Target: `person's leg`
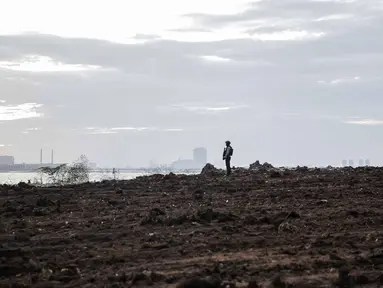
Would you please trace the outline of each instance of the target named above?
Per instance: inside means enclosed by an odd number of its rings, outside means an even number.
[[[229,176],[231,173],[230,159],[231,160],[228,156],[228,158],[226,158],[226,167],[227,175]]]

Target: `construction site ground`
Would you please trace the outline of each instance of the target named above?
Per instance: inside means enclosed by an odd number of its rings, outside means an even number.
[[[21,183],[15,186],[0,185],[0,287],[178,287],[272,287],[377,287],[383,278],[383,168],[295,169],[261,169],[237,169],[229,179],[219,171],[208,171],[200,175],[154,175],[129,181],[109,181],[59,187],[36,187]],[[194,278],[194,284],[186,281]]]

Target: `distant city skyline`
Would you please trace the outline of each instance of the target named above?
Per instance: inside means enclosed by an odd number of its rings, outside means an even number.
[[[105,168],[111,168],[115,167],[120,168],[154,168],[164,166],[173,167],[177,170],[177,166],[173,166],[177,162],[183,163],[178,169],[193,169],[198,167],[201,168],[207,163],[211,163],[217,167],[225,167],[222,161],[217,159],[214,161],[208,161],[207,148],[203,147],[192,148],[193,156],[191,160],[190,156],[185,158],[179,157],[175,160],[165,163],[156,163],[152,160],[146,165],[133,166],[128,164],[119,166],[117,165],[104,165],[94,162],[89,159],[92,167]],[[0,166],[6,163],[10,164],[10,161],[15,164],[31,164],[35,165],[40,164],[54,164],[54,149],[50,150],[50,161],[44,161],[44,150],[40,149],[40,161],[33,162],[17,161],[13,155],[0,155]],[[340,163],[310,164],[305,164],[310,167],[325,167],[329,165],[334,167],[338,166],[343,167],[353,166],[351,167],[371,166],[371,160],[367,159],[355,158],[357,161],[353,159],[343,159]],[[302,166],[302,164],[287,163],[289,164],[271,163],[277,167],[289,167]],[[236,164],[233,166],[246,167],[254,162],[243,164]],[[77,157],[70,161],[63,161],[57,163],[72,163],[80,157]],[[197,158],[202,159],[200,167],[195,165],[195,162],[199,162]],[[190,150],[188,154],[190,155]]]
[[[357,162],[352,159],[346,160],[347,159],[343,159],[341,162],[341,166],[344,167],[349,167],[347,166],[356,167],[354,166],[358,167],[369,166],[371,165],[370,159],[361,159],[359,158]],[[357,165],[354,164],[357,163]]]

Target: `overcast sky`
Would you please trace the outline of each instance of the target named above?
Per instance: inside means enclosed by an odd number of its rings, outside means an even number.
[[[148,165],[151,160],[157,163],[168,163],[179,158],[190,158],[193,147],[202,146],[208,147],[209,161],[215,164],[222,163],[221,156],[225,140],[231,140],[234,148],[233,165],[247,165],[258,159],[281,165],[339,165],[342,159],[370,158],[373,164],[383,164],[383,0],[260,0],[256,1],[232,0],[75,0],[13,0],[0,3],[0,153],[14,155],[17,162],[39,162],[39,149],[44,148],[45,160],[49,161],[51,148],[55,150],[55,161],[70,162],[82,154],[101,165],[116,166],[133,166]]]

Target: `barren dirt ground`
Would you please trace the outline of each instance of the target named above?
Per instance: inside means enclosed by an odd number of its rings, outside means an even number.
[[[0,287],[175,287],[187,279],[210,277],[206,285],[183,284],[178,287],[281,287],[359,287],[377,287],[383,279],[383,168],[309,169],[302,168],[297,170],[278,171],[274,170],[236,170],[230,180],[219,174],[193,176],[155,175],[130,181],[94,183],[63,187],[34,187],[23,184],[16,186],[0,186]]]

